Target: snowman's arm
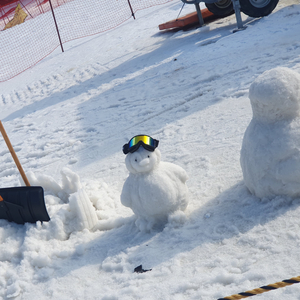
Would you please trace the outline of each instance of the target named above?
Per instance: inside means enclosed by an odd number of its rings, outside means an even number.
[[[129,180],[126,180],[123,186],[123,188],[121,194],[121,202],[124,206],[129,207],[131,206],[132,198],[131,200],[130,190],[131,186],[128,181]]]
[[[171,172],[175,174],[175,176],[181,180],[184,184],[188,179],[188,176],[185,170],[181,167],[175,164],[167,162],[164,162],[166,168],[171,171]]]

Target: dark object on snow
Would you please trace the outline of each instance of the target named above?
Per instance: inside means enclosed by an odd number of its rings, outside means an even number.
[[[9,221],[14,222],[18,224],[23,224],[27,222],[31,223],[35,223],[37,221],[49,221],[50,219],[45,206],[44,199],[44,195],[43,188],[38,186],[34,187],[33,186],[29,187],[20,187],[6,188],[0,189],[0,219],[5,219]]]
[[[6,188],[0,189],[0,219],[5,219],[9,221],[15,222],[19,224],[23,224],[27,222],[34,223],[37,221],[49,221],[50,218],[47,212],[44,200],[44,193],[42,187],[31,187],[29,182],[22,167],[14,150],[3,126],[0,120],[0,130],[9,150],[20,173],[26,186],[27,187],[18,187]]]
[[[139,273],[143,273],[149,271],[150,271],[153,269],[145,270],[142,268],[142,265],[139,266],[134,269],[134,272]]]

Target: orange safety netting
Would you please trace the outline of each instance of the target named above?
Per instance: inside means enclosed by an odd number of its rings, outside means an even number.
[[[56,49],[60,44],[52,14],[49,0],[0,0],[0,83],[14,77],[37,63]],[[103,32],[114,28],[132,17],[135,12],[143,9],[173,1],[174,0],[95,0],[91,1],[73,0],[51,0],[52,5],[60,35],[61,41],[63,43],[79,38]]]

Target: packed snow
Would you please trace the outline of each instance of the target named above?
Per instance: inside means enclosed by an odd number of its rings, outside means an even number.
[[[188,176],[184,169],[179,166],[172,163],[161,161],[161,153],[157,148],[152,152],[145,149],[140,145],[134,153],[128,153],[125,159],[126,167],[130,173],[124,184],[121,195],[121,202],[125,207],[130,207],[137,217],[135,224],[142,231],[148,231],[153,228],[162,226],[166,223],[168,219],[179,220],[185,220],[185,215],[181,212],[185,210],[188,204],[188,190],[186,183]]]
[[[243,141],[241,153],[241,164],[244,177],[244,181],[249,190],[259,198],[273,198],[278,195],[284,195],[292,197],[300,197],[300,187],[299,183],[300,179],[300,74],[287,68],[278,67],[267,71],[261,75],[251,84],[249,92],[253,113],[253,118],[246,131]]]
[[[216,21],[200,28],[159,32],[158,25],[176,18],[182,5],[179,1],[137,12],[136,18],[111,31],[65,44],[65,53],[57,49],[40,63],[9,81],[0,83],[0,118],[31,184],[43,186],[45,193],[45,202],[51,221],[42,223],[19,225],[0,219],[0,298],[22,300],[51,299],[126,299],[198,299],[208,300],[220,298],[300,275],[300,237],[299,228],[300,198],[278,195],[271,199],[261,199],[250,193],[243,179],[240,156],[244,134],[253,118],[248,88],[266,71],[282,66],[300,75],[300,2],[283,0],[270,16],[259,19],[242,16],[247,29],[233,34],[236,24],[234,15]],[[181,214],[170,218],[163,228],[142,232],[136,225],[137,216],[121,203],[121,191],[128,175],[122,147],[133,136],[140,133],[147,134],[160,141],[158,149],[164,161],[180,166],[188,175],[189,202],[183,219]],[[1,187],[12,187],[24,184],[4,142],[0,144],[1,162],[0,177]],[[294,285],[252,297],[259,299],[300,299],[300,285]],[[291,176],[296,169],[292,163],[285,166],[286,177]],[[185,5],[182,15],[194,11],[194,5]],[[140,265],[149,272],[138,273],[133,271]],[[287,146],[280,144],[278,151],[284,152]],[[300,133],[295,126],[293,134]]]

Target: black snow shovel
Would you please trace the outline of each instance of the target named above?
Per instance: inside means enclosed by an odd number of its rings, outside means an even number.
[[[45,205],[44,198],[44,192],[42,187],[36,186],[31,186],[20,163],[14,150],[6,133],[1,121],[0,122],[0,130],[9,150],[20,173],[27,187],[22,187],[0,188],[0,219],[5,219],[9,221],[14,222],[18,224],[23,224],[27,222],[32,223],[39,221],[49,221],[50,219]]]

